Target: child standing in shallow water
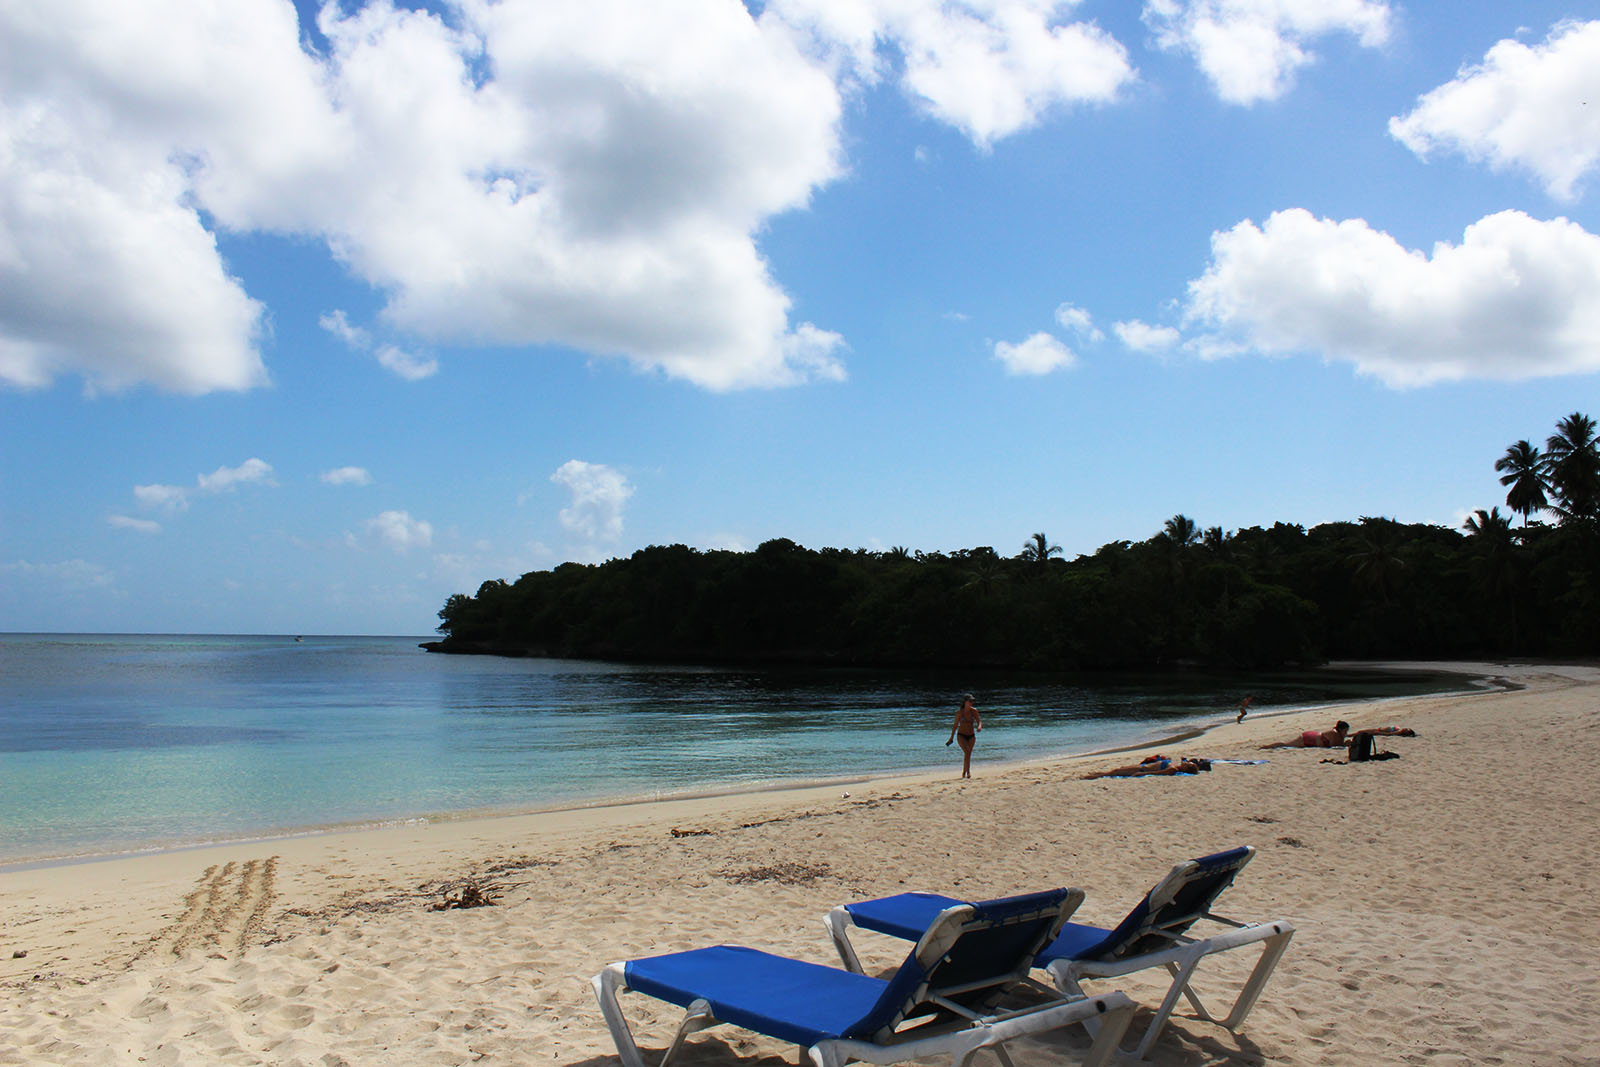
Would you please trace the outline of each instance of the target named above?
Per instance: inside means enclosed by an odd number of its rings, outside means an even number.
[[[959,738],[963,756],[962,778],[971,778],[970,762],[975,743],[976,732],[982,729],[981,717],[974,704],[973,694],[967,694],[956,714],[950,738],[946,743],[947,747]]]

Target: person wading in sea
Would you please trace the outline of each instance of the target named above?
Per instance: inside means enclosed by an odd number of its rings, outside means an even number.
[[[961,778],[971,778],[970,765],[972,753],[975,746],[976,733],[982,729],[981,717],[974,704],[973,694],[967,694],[956,714],[951,733],[950,739],[946,741],[947,746],[959,739],[963,755],[963,769]]]

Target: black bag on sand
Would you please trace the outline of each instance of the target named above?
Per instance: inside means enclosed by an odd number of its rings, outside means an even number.
[[[1374,734],[1364,732],[1357,735],[1350,747],[1348,760],[1352,763],[1356,762],[1377,761],[1399,758],[1399,753],[1377,751]]]

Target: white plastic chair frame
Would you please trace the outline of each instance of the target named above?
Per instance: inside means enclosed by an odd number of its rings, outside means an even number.
[[[1235,928],[1209,938],[1197,939],[1182,935],[1168,935],[1175,943],[1169,948],[1116,960],[1105,961],[1058,959],[1046,966],[1059,990],[1070,996],[1087,996],[1081,985],[1082,979],[1119,977],[1163,965],[1174,978],[1165,997],[1131,1055],[1144,1060],[1174,1010],[1181,993],[1202,1020],[1215,1023],[1231,1031],[1241,1026],[1257,1001],[1294,934],[1294,925],[1284,920],[1251,924],[1240,923],[1206,912],[1200,917]],[[1261,942],[1263,952],[1225,1018],[1217,1019],[1203,1004],[1190,985],[1191,978],[1204,957]],[[1093,1019],[1087,1024],[1093,1033]]]

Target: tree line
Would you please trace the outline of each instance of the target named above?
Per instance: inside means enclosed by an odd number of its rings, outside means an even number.
[[[808,549],[787,539],[770,540],[749,553],[656,545],[599,565],[568,563],[450,597],[441,611],[439,650],[634,660],[1090,670],[1196,665],[1257,669],[1346,658],[1461,658],[1479,656],[1591,656],[1600,650],[1600,452],[1593,420],[1578,413],[1562,420],[1542,450],[1518,440],[1495,465],[1519,527],[1497,507],[1476,511],[1460,529],[1371,517],[1307,528],[1282,522],[1228,532],[1177,514],[1146,541],[1116,541],[1069,561],[1044,533],[1035,533],[1010,557],[986,547],[950,552]]]

